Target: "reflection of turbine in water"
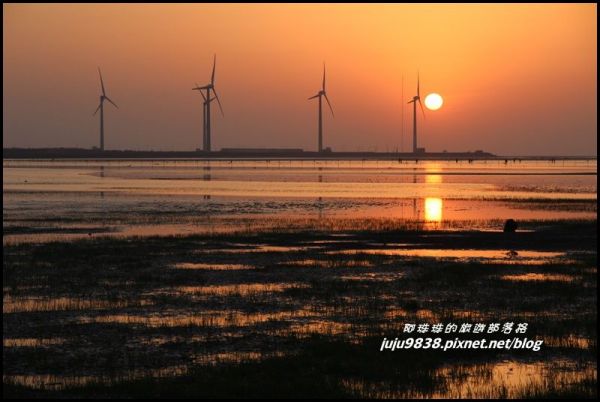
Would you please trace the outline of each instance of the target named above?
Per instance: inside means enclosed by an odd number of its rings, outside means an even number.
[[[415,220],[419,220],[419,218],[417,208],[417,198],[413,198],[413,219]],[[417,182],[417,178],[416,174],[413,174],[413,184],[416,184]],[[416,171],[416,168],[413,168],[414,171]]]
[[[212,219],[211,212],[211,203],[209,202],[211,199],[211,195],[209,194],[204,194],[202,197],[204,201],[201,205],[202,214],[203,214],[205,219],[202,223],[206,225],[208,232],[212,234],[214,231],[214,223]]]
[[[419,214],[417,208],[417,198],[413,198],[413,220],[418,221],[419,219]]]
[[[105,177],[104,172],[104,167],[102,164],[100,167],[100,171],[99,175],[102,179],[103,178]],[[101,190],[100,195],[101,199],[104,199],[104,192],[102,191]]]
[[[203,181],[211,181],[211,169],[210,162],[206,162],[208,163],[203,166],[204,175],[203,173]],[[204,200],[209,200],[211,199],[211,195],[209,194],[204,194],[203,197]],[[207,216],[210,223],[210,213],[208,209],[207,211]]]
[[[323,202],[322,197],[318,197],[317,207],[318,207],[319,212],[318,216],[319,220],[322,220],[323,214],[322,216],[323,210]]]
[[[442,198],[425,198],[425,220],[429,222],[442,222]]]

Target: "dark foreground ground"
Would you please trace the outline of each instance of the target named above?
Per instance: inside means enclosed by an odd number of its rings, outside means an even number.
[[[3,246],[3,397],[413,397],[597,397],[597,274],[596,221],[531,223],[523,226],[534,231],[509,234],[494,232],[393,230],[289,231],[182,237],[106,238],[63,242]],[[472,350],[403,350],[379,352],[382,338],[409,337],[401,332],[405,323],[487,323],[528,322],[527,338],[545,340],[540,351]],[[413,249],[439,250],[435,257],[402,255]],[[508,335],[484,334],[486,339],[506,339]],[[476,339],[482,335],[461,334],[461,339]],[[440,334],[445,341],[460,335]],[[456,250],[486,250],[482,254]],[[532,251],[560,254],[527,254]]]

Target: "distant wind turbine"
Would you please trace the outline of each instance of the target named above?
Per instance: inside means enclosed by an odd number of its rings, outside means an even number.
[[[204,124],[203,129],[203,150],[207,152],[211,152],[211,126],[210,103],[216,99],[222,115],[224,116],[223,110],[221,104],[214,86],[216,63],[216,54],[214,57],[212,73],[210,83],[201,87],[197,85],[191,90],[198,90],[202,95],[204,100],[203,107]],[[214,98],[211,94],[211,90],[214,95]],[[206,90],[206,94],[202,92]]]
[[[215,97],[211,97],[209,101],[205,94],[200,90],[199,92],[202,96],[204,101],[203,102],[203,150],[207,150],[207,133],[206,127],[207,119],[207,112],[208,104],[214,100],[215,100]],[[196,87],[197,89],[200,85],[196,83]],[[208,148],[210,149],[210,145]]]
[[[325,98],[330,109],[333,117],[334,117],[334,113],[330,102],[327,97],[325,87],[326,80],[325,63],[324,65],[323,76],[322,89],[315,95],[307,99],[311,100],[318,97],[318,152],[322,153],[323,149],[322,116],[322,97],[326,97]]]
[[[106,99],[118,109],[118,107],[111,99],[106,96],[105,88],[103,82],[103,80],[99,66],[98,68],[101,85],[102,93],[100,96],[100,103],[93,115],[95,116],[99,109],[100,111],[100,150],[104,152],[104,121],[103,104]]]
[[[417,86],[417,94],[412,100],[408,102],[408,104],[413,103],[413,153],[417,154],[417,121],[416,104],[418,101],[424,118],[425,116],[424,109],[421,101],[420,94],[420,90],[419,75],[418,73]]]

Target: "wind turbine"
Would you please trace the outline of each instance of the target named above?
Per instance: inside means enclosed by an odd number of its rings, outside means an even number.
[[[424,118],[425,116],[424,109],[421,101],[420,94],[419,74],[418,73],[417,86],[417,94],[412,100],[408,102],[408,104],[413,103],[413,153],[417,154],[417,118],[416,107],[417,101],[419,104]]]
[[[334,113],[331,105],[327,97],[325,87],[326,80],[325,63],[324,65],[323,76],[322,89],[315,95],[307,99],[311,100],[318,97],[318,151],[320,154],[323,150],[322,138],[322,97],[326,97],[325,98],[330,109],[333,117],[334,117]]]
[[[206,153],[211,151],[211,125],[210,121],[211,117],[210,112],[210,104],[213,100],[217,100],[221,114],[224,116],[223,110],[221,104],[214,86],[216,62],[216,54],[214,57],[211,79],[210,83],[201,87],[197,85],[191,90],[198,90],[202,95],[204,100],[203,109],[204,120],[203,137],[203,149]],[[211,96],[211,90],[214,95],[214,97]],[[206,94],[202,92],[206,90]]]
[[[106,95],[105,89],[101,73],[99,66],[98,68],[99,74],[102,92],[100,96],[100,103],[93,115],[95,116],[99,109],[100,111],[100,150],[104,152],[104,121],[103,104],[106,99],[118,109],[118,106],[109,98]]]
[[[211,101],[215,100],[215,97],[210,98],[210,100],[208,100],[205,94],[200,90],[199,93],[202,95],[203,99],[203,150],[207,149],[206,139],[207,137],[206,132],[207,132],[206,128],[207,118],[207,106]],[[199,88],[199,84],[196,83],[196,88]]]

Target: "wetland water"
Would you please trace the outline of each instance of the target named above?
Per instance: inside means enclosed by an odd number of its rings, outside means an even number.
[[[596,161],[579,160],[555,161],[449,161],[445,162],[411,161],[318,161],[274,160],[237,161],[221,160],[205,161],[167,160],[122,161],[68,160],[52,161],[4,160],[3,181],[3,242],[37,241],[112,234],[125,235],[185,234],[220,231],[285,224],[300,218],[309,226],[324,220],[355,219],[392,220],[423,223],[424,228],[498,229],[505,219],[588,219],[596,217]]]
[[[372,397],[596,397],[597,313],[597,212],[596,161],[402,161],[185,161],[3,160],[3,375],[5,396],[303,396]],[[528,322],[527,338],[545,340],[540,351],[465,350],[442,351],[408,350],[380,353],[381,339],[401,336],[404,323],[490,322]],[[512,217],[520,223],[516,234],[502,234],[503,221]]]

